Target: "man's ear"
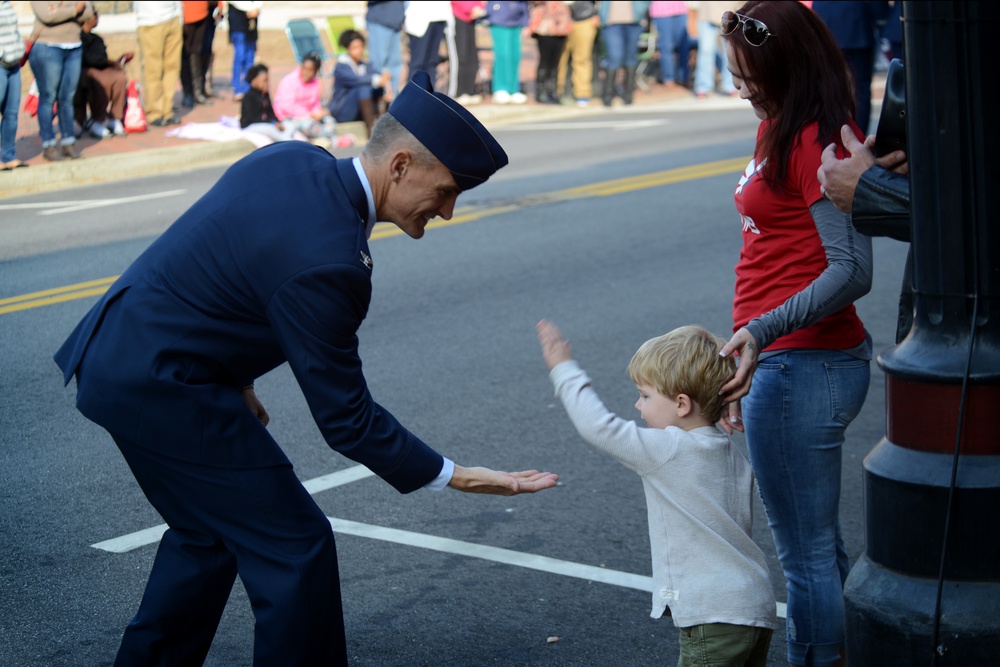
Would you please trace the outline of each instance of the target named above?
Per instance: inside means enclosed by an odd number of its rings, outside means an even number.
[[[695,403],[687,394],[681,393],[674,399],[677,404],[677,411],[678,417],[683,418],[687,417],[692,414],[695,408]]]
[[[405,175],[408,169],[412,166],[413,160],[413,156],[411,152],[407,150],[399,150],[394,153],[390,159],[390,173],[394,183],[400,182]]]

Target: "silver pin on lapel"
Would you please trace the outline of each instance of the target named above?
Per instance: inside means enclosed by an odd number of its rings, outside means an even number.
[[[363,251],[361,251],[361,258],[364,265],[370,270],[372,269],[373,265],[372,258]]]

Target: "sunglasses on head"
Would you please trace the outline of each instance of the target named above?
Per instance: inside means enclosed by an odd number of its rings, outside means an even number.
[[[755,47],[760,47],[766,42],[768,38],[774,36],[763,22],[753,18],[741,15],[731,11],[727,11],[722,15],[721,22],[721,31],[722,35],[728,35],[734,32],[738,27],[742,25],[742,33],[748,43]]]

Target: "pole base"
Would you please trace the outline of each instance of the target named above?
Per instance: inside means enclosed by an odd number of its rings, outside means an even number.
[[[936,647],[933,640],[933,621],[937,587],[937,580],[913,577],[879,566],[863,554],[852,569],[845,585],[846,663],[852,667],[910,667],[917,665],[944,667],[996,667],[1000,653],[1000,582],[945,581],[942,593],[942,611]]]

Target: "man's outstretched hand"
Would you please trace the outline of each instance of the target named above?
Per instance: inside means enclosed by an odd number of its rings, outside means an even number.
[[[532,493],[556,486],[558,475],[551,473],[532,470],[511,473],[507,472],[497,471],[482,467],[467,468],[456,464],[452,478],[448,485],[452,488],[463,492],[509,496],[527,493]]]

